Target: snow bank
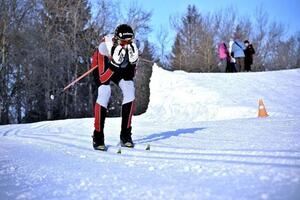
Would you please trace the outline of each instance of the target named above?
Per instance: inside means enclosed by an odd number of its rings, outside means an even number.
[[[258,99],[262,98],[270,115],[283,117],[300,115],[300,69],[282,71],[251,73],[188,73],[181,71],[170,72],[164,70],[156,65],[154,65],[150,85],[150,102],[149,107],[145,116],[150,120],[161,120],[165,122],[181,122],[179,123],[206,121],[225,120],[243,118],[253,118],[257,116],[258,106]]]

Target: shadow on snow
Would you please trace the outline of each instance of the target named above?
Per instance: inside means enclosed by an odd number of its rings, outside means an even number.
[[[206,128],[189,128],[185,129],[178,129],[174,131],[170,131],[158,133],[155,133],[143,138],[136,140],[135,141],[136,144],[139,144],[151,142],[162,140],[164,140],[172,137],[176,137],[180,135],[187,134],[192,134],[198,131],[205,129]]]

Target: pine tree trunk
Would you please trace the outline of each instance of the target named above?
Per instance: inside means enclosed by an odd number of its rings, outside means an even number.
[[[78,109],[77,100],[78,96],[77,98],[78,88],[78,87],[75,86],[74,89],[74,104],[71,106],[74,106],[73,112],[73,116],[77,117],[77,113]],[[76,62],[75,67],[75,73],[74,71],[75,76],[73,77],[76,77],[78,70],[78,65]]]
[[[22,117],[21,109],[22,107],[22,101],[19,95],[21,92],[20,84],[21,82],[21,68],[19,64],[17,67],[16,88],[17,86],[16,91],[17,91],[16,94],[16,103],[17,119],[17,123],[21,123]]]
[[[45,69],[44,74],[46,75],[45,86],[45,92],[44,96],[45,100],[45,105],[47,120],[53,119],[52,118],[52,114],[50,94],[50,86],[51,82],[50,78],[50,72],[49,67],[51,67],[47,65],[43,68]],[[51,55],[51,49],[49,46],[48,51],[48,60],[50,64],[52,60]]]
[[[68,92],[66,92],[65,105],[64,106],[65,112],[64,113],[64,117],[67,118],[69,113],[68,112],[68,107],[69,97]],[[69,68],[70,68],[68,64],[67,69],[67,76],[68,78],[67,79],[68,81],[71,80],[70,76],[70,72]]]
[[[5,36],[6,28],[6,22],[4,21],[2,33],[2,45],[1,43],[2,48],[1,50],[2,54],[2,58],[1,61],[2,59],[0,70],[0,74],[6,62],[5,56],[6,52],[6,47],[5,49],[6,45],[6,40]]]
[[[8,107],[9,109],[8,102],[7,89],[7,85],[6,76],[8,72],[5,68],[6,62],[6,39],[5,35],[6,29],[6,21],[4,20],[3,28],[2,32],[1,45],[2,49],[1,47],[2,56],[1,54],[0,76],[0,81],[2,82],[0,86],[0,95],[1,93],[0,102],[0,124],[8,124],[9,122]]]
[[[7,94],[7,83],[5,70],[4,70],[3,74],[3,79],[1,84],[1,88],[0,93],[1,91],[1,96],[0,113],[0,124],[8,124],[9,122],[9,113],[8,115],[9,109],[9,100]]]

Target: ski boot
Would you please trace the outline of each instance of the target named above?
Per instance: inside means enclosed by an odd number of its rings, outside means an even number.
[[[132,148],[134,147],[134,143],[133,143],[131,135],[132,135],[131,131],[131,127],[129,128],[128,128],[124,130],[121,131],[120,138],[120,143],[122,147]]]
[[[106,147],[104,141],[104,136],[103,132],[99,132],[95,130],[93,136],[92,135],[93,141],[93,146],[95,150],[106,151],[107,148]]]

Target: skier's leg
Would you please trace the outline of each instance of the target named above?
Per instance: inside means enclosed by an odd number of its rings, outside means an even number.
[[[126,80],[122,79],[119,83],[119,85],[121,89],[123,94],[122,113],[122,117],[121,132],[120,136],[121,142],[124,146],[129,147],[133,147],[134,145],[132,141],[131,135],[131,131],[132,127],[131,126],[131,122],[134,111],[135,89],[133,80]]]
[[[107,107],[109,99],[111,94],[111,90],[110,85],[101,85],[98,89],[98,95],[96,103],[94,109],[94,114],[95,118],[94,125],[95,128],[93,136],[93,145],[95,149],[101,150],[105,150],[104,137],[104,125],[107,111]]]

